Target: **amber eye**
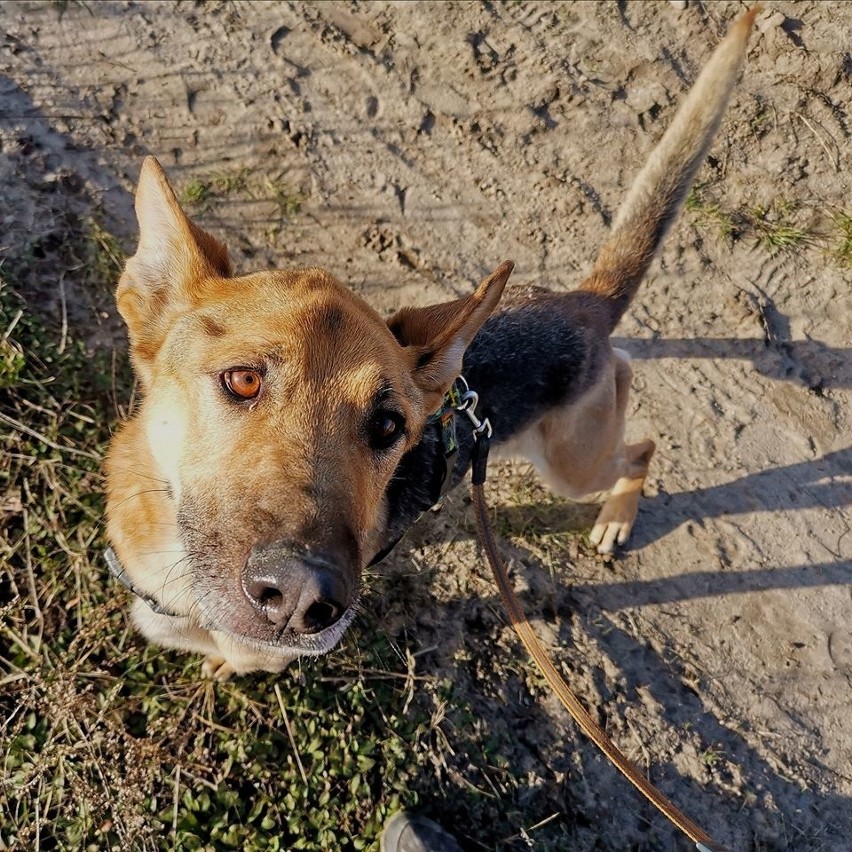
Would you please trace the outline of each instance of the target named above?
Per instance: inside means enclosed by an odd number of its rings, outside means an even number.
[[[260,373],[256,370],[244,369],[236,369],[226,371],[220,375],[224,386],[236,399],[247,400],[257,398],[260,391],[262,382]]]
[[[404,418],[398,412],[381,410],[375,413],[368,426],[368,434],[370,447],[375,450],[389,449],[404,433]]]

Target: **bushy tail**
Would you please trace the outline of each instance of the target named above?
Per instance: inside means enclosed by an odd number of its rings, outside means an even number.
[[[579,289],[602,296],[609,302],[611,313],[611,329],[615,327],[632,300],[663,238],[676,216],[717,131],[744,60],[749,35],[760,6],[755,6],[736,21],[710,58],[666,132],[632,186],[616,217],[611,235],[599,253],[592,272]]]

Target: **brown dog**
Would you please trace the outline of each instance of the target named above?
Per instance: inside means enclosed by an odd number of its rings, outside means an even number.
[[[144,394],[139,409],[114,437],[107,462],[109,535],[117,555],[113,569],[136,594],[132,612],[137,626],[151,642],[205,653],[204,673],[219,678],[258,669],[278,671],[297,655],[325,653],[335,645],[351,621],[362,568],[434,501],[446,462],[434,413],[461,371],[482,397],[480,410],[494,425],[494,441],[505,453],[527,456],[556,491],[571,498],[611,490],[591,535],[602,552],[627,541],[654,443],[623,444],[624,416],[631,376],[628,357],[612,348],[608,337],[629,304],[713,139],[740,68],[754,11],[739,20],[717,50],[628,195],[590,276],[577,292],[561,295],[527,290],[497,306],[513,265],[506,261],[467,298],[429,307],[405,309],[387,321],[322,269],[264,272],[234,278],[225,247],[186,218],[156,159],[145,159],[135,200],[141,239],[119,282],[116,301],[129,330],[132,360]],[[460,421],[451,483],[460,481],[470,462],[471,431]]]

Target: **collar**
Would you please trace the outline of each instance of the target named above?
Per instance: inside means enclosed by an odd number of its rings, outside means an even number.
[[[454,466],[459,447],[456,426],[456,413],[461,409],[463,394],[458,379],[451,387],[444,396],[441,407],[426,422],[436,425],[440,434],[443,470],[439,488],[437,494],[433,495],[434,500],[433,505],[444,496],[451,486]]]
[[[441,452],[436,464],[440,466],[439,476],[433,476],[432,492],[428,495],[429,505],[412,522],[411,526],[427,511],[439,503],[442,498],[453,485],[453,477],[459,446],[457,431],[457,414],[464,413],[471,420],[475,439],[484,436],[490,440],[492,428],[488,418],[481,420],[476,416],[476,409],[479,399],[478,394],[470,388],[463,375],[459,375],[445,394],[440,408],[427,419],[426,428],[438,429]],[[371,567],[385,559],[394,549],[407,532],[405,528],[372,558],[367,567]]]
[[[110,572],[123,586],[140,599],[155,613],[175,618],[183,617],[166,609],[153,597],[141,591],[133,582],[122,565],[115,552],[110,546],[104,550],[104,557]]]

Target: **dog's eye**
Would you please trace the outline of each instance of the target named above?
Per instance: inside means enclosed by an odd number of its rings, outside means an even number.
[[[390,448],[404,433],[405,420],[400,413],[382,410],[375,413],[368,426],[369,445],[374,450],[382,450]]]
[[[243,369],[226,370],[221,376],[223,384],[230,394],[238,399],[247,400],[256,398],[260,391],[262,382],[260,373],[255,370]]]

